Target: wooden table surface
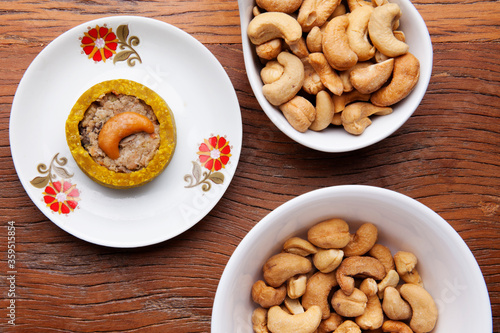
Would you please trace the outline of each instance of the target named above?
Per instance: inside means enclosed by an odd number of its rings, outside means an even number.
[[[15,222],[16,279],[15,283],[16,319],[14,328],[8,323],[9,281],[1,278],[0,331],[27,332],[209,332],[212,306],[218,283],[226,263],[241,240],[254,225],[276,207],[297,196],[321,187],[349,184],[366,184],[394,190],[416,199],[441,215],[463,238],[477,259],[487,284],[492,305],[494,332],[500,332],[500,122],[500,1],[417,0],[413,2],[427,23],[434,49],[434,67],[427,93],[416,112],[402,128],[378,144],[351,153],[331,154],[314,151],[291,141],[269,121],[254,97],[244,70],[237,0],[144,0],[60,0],[56,1],[2,0],[0,4],[0,155],[1,275],[7,272],[7,242],[9,221]],[[241,107],[244,137],[241,158],[234,178],[224,196],[210,213],[191,229],[166,242],[140,249],[114,249],[91,244],[74,237],[56,226],[37,209],[24,190],[14,169],[9,142],[9,123],[12,101],[21,77],[35,57],[51,41],[70,28],[93,19],[118,14],[139,15],[167,22],[189,33],[202,43],[217,57],[232,81]]]

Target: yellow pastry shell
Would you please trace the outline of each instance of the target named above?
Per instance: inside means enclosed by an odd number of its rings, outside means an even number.
[[[174,118],[170,109],[165,101],[151,89],[139,83],[123,79],[116,79],[102,82],[91,87],[77,100],[70,113],[66,122],[66,138],[72,155],[78,165],[85,174],[96,182],[107,187],[118,189],[125,189],[140,186],[149,182],[161,173],[169,163],[173,155],[176,144],[176,130]],[[89,106],[102,95],[110,92],[134,96],[142,100],[151,107],[157,118],[160,125],[160,146],[154,157],[145,168],[129,173],[114,172],[96,163],[87,151],[83,148],[78,126]]]

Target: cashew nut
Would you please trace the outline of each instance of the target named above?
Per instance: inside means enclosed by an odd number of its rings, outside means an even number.
[[[304,32],[309,32],[312,28],[316,26],[320,27],[324,24],[337,7],[341,0],[304,0],[300,8],[298,13],[297,20],[301,26]]]
[[[286,308],[290,313],[294,315],[298,314],[303,313],[305,312],[304,308],[300,302],[299,299],[294,299],[287,297],[286,297],[283,304],[284,304]]]
[[[327,91],[324,90],[319,92],[316,96],[316,115],[315,119],[311,124],[309,128],[314,131],[320,131],[328,127],[331,123],[334,112],[334,107],[332,99]]]
[[[325,89],[323,84],[319,75],[310,63],[309,57],[307,57],[300,60],[303,62],[304,68],[304,75],[303,90],[307,93],[311,95],[316,95],[320,91]]]
[[[361,275],[365,277],[370,277],[376,280],[382,280],[386,275],[384,266],[376,258],[365,256],[354,256],[345,258],[337,269],[336,274],[337,281],[341,289],[349,296],[354,290],[354,280],[352,276]]]
[[[304,67],[302,61],[296,56],[287,52],[282,52],[277,56],[277,61],[284,67],[284,71],[281,77],[277,81],[263,86],[262,91],[267,100],[274,105],[280,105],[292,99],[302,87],[304,79]]]
[[[335,292],[332,297],[331,302],[332,306],[336,313],[342,316],[347,317],[356,317],[362,315],[365,311],[368,299],[366,295],[360,290],[354,287],[351,294],[347,295],[340,289]]]
[[[269,333],[269,331],[267,327],[267,314],[268,310],[260,307],[254,310],[252,314],[252,321],[253,329],[255,333]]]
[[[279,306],[274,306],[269,309],[267,326],[270,332],[275,333],[313,333],[318,327],[321,321],[321,315],[322,317],[321,309],[317,306],[313,306],[303,313],[293,315],[286,312]]]
[[[287,293],[287,290],[285,285],[275,288],[267,286],[265,282],[261,280],[258,281],[253,284],[251,293],[253,301],[257,303],[264,308],[268,308],[272,306],[281,304],[285,298]]]
[[[110,159],[117,159],[120,155],[119,148],[119,144],[122,139],[130,135],[141,132],[145,132],[151,134],[154,132],[154,125],[146,116],[133,112],[122,112],[112,117],[104,123],[98,137],[98,145]]]
[[[328,273],[327,274],[319,272],[317,272],[309,278],[307,282],[306,291],[302,297],[302,304],[305,309],[309,309],[311,307],[315,305],[320,307],[322,312],[322,319],[327,319],[330,315],[330,308],[328,300],[328,297],[332,288],[337,285],[336,277],[334,272]]]
[[[292,299],[296,299],[302,296],[305,292],[306,291],[307,275],[303,274],[299,274],[288,279],[287,284],[287,295]]]
[[[384,290],[388,287],[395,287],[398,285],[399,281],[400,280],[399,275],[396,271],[392,269],[387,272],[386,276],[382,279],[378,285],[378,294],[379,298],[383,298],[384,296]]]
[[[314,120],[316,116],[316,110],[313,104],[305,98],[301,96],[296,96],[287,102],[279,106],[279,110],[280,109],[287,120],[293,128],[300,132],[305,132],[309,127]]]
[[[369,94],[362,94],[356,90],[354,90],[343,94],[339,96],[333,96],[332,98],[334,105],[335,113],[339,113],[339,112],[343,111],[346,106],[347,105],[355,101],[367,101],[371,98]]]
[[[266,63],[265,67],[263,67],[260,73],[261,78],[264,84],[268,84],[272,83],[276,81],[283,75],[284,71],[284,67],[279,63],[275,60],[273,60]]]
[[[393,320],[405,320],[410,319],[412,315],[412,311],[410,305],[406,301],[402,299],[400,294],[396,288],[388,286],[384,291],[384,296],[383,300],[382,305],[383,310],[387,317]]]
[[[263,267],[263,276],[268,285],[272,287],[278,287],[288,280],[291,277],[297,274],[304,274],[309,272],[312,268],[311,262],[307,259],[301,256],[289,253],[280,253],[273,256],[267,260]]]
[[[361,283],[359,287],[359,288],[367,297],[371,297],[372,296],[377,295],[378,290],[378,286],[376,281],[372,278],[365,278]]]
[[[335,218],[323,221],[313,226],[308,230],[307,237],[310,242],[318,247],[330,249],[330,248],[339,249],[345,247],[350,240],[349,226],[344,220]]]
[[[251,42],[255,45],[259,45],[276,38],[282,38],[288,45],[296,43],[302,36],[302,29],[299,23],[290,15],[280,12],[266,12],[254,17],[249,23],[247,30],[247,34]]]
[[[386,320],[382,326],[382,328],[383,332],[402,333],[413,333],[413,332],[410,327],[403,322],[390,320]]]
[[[409,303],[412,309],[412,315],[409,326],[416,333],[421,333],[430,332],[434,327],[437,321],[438,312],[437,307],[431,295],[422,287],[416,284],[407,283],[401,286],[400,291],[401,296]]]
[[[308,256],[308,255],[317,253],[317,251],[316,247],[306,240],[299,237],[293,237],[284,242],[283,249],[286,252],[295,254],[303,256]]]
[[[323,53],[316,52],[309,55],[309,59],[310,63],[320,77],[321,81],[326,88],[331,92],[336,95],[341,95],[343,91],[343,84],[340,78],[336,72],[332,68]]]
[[[332,272],[339,266],[342,261],[344,254],[342,250],[338,249],[320,249],[313,257],[313,264],[320,272],[324,273],[328,273]]]
[[[317,26],[316,26],[311,29],[307,35],[306,40],[306,44],[310,52],[321,52],[322,50],[322,34],[321,29]]]
[[[394,256],[394,260],[396,269],[402,280],[407,283],[411,283],[418,284],[423,286],[422,280],[418,272],[415,268],[417,264],[417,257],[413,253],[404,251],[398,251]]]
[[[341,316],[334,312],[332,312],[329,318],[322,320],[321,324],[319,325],[317,333],[327,333],[335,331],[342,323],[343,322],[343,318]]]
[[[401,12],[399,5],[395,3],[388,3],[374,8],[368,26],[369,35],[371,40],[374,45],[380,52],[389,57],[396,57],[405,54],[409,48],[408,44],[397,39],[393,33],[393,28],[394,22],[400,18]]]
[[[326,25],[322,39],[322,46],[323,52],[331,66],[340,71],[347,70],[356,64],[358,60],[357,54],[350,48],[348,38],[346,32],[349,22],[347,15],[343,15],[334,18]]]
[[[370,330],[377,329],[381,327],[384,321],[384,315],[380,301],[377,295],[368,296],[366,308],[363,314],[355,318],[355,322],[361,329],[366,330]]]
[[[306,44],[305,38],[301,37],[297,42],[289,45],[290,49],[293,53],[294,54],[301,59],[306,57],[309,55],[309,51]]]
[[[346,107],[342,112],[342,124],[346,131],[354,135],[358,135],[364,132],[364,130],[371,124],[371,120],[368,117],[372,115],[386,115],[392,113],[392,108],[386,107],[382,107],[376,106],[370,103],[362,102],[357,102],[347,105]]]
[[[420,73],[420,65],[419,60],[409,52],[404,55],[398,57],[394,59],[394,65],[392,79],[388,85],[382,87],[371,96],[371,101],[374,105],[383,106],[388,106],[396,103],[408,96],[418,82]]]
[[[351,241],[343,248],[344,254],[346,257],[353,256],[360,256],[368,252],[373,246],[376,242],[378,237],[378,232],[377,228],[374,224],[370,223],[364,223],[359,227]]]
[[[379,260],[384,266],[387,273],[395,268],[394,261],[392,255],[392,254],[389,248],[381,244],[375,244],[370,250],[368,253],[371,256]]]
[[[373,6],[360,6],[350,13],[348,17],[349,21],[349,24],[346,31],[350,48],[358,55],[358,61],[365,61],[372,58],[375,54],[376,48],[372,45],[371,45],[368,39],[368,23],[373,10]]]
[[[302,3],[302,0],[289,0],[285,1],[265,0],[256,0],[256,3],[259,7],[264,9],[269,12],[282,12],[290,14],[298,10]]]
[[[370,2],[369,1],[361,0],[347,0],[347,4],[350,11],[351,12],[362,6],[372,6]]]
[[[260,58],[266,60],[271,60],[276,58],[282,50],[282,41],[280,38],[276,38],[256,46],[256,52],[259,57]]]
[[[361,333],[361,330],[357,324],[350,320],[346,320],[333,332],[336,333]]]
[[[376,63],[366,67],[353,69],[350,73],[350,81],[354,88],[360,92],[364,94],[370,94],[382,87],[385,82],[389,79],[393,71],[394,60],[395,59],[391,58],[387,60],[382,62]]]

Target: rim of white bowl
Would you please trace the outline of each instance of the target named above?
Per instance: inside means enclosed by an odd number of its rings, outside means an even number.
[[[481,286],[476,286],[476,290],[480,300],[479,301],[483,308],[481,310],[485,317],[489,318],[489,323],[486,323],[487,332],[492,331],[492,317],[491,306],[487,288],[482,272],[472,252],[458,233],[454,230],[452,226],[439,215],[431,209],[418,201],[404,194],[387,189],[368,185],[340,185],[317,189],[298,196],[284,203],[272,211],[256,224],[247,234],[242,240],[235,250],[227,263],[220,280],[216,293],[213,306],[211,327],[212,333],[220,332],[220,329],[217,327],[224,317],[223,308],[221,295],[226,294],[227,290],[231,284],[230,282],[235,280],[236,272],[230,268],[239,262],[249,246],[257,240],[261,232],[266,229],[266,226],[281,215],[285,214],[290,208],[299,206],[305,202],[310,202],[323,197],[341,193],[346,196],[351,195],[373,197],[385,197],[403,202],[409,210],[420,212],[432,218],[433,222],[429,227],[435,229],[435,232],[446,234],[449,238],[450,242],[455,246],[455,250],[460,252],[464,261],[466,261],[466,266],[471,268],[470,273],[475,281],[482,281]]]
[[[424,31],[423,38],[419,41],[425,46],[427,51],[422,57],[426,59],[420,59],[421,63],[425,62],[430,65],[421,69],[419,81],[414,89],[406,99],[410,99],[419,101],[412,106],[411,110],[406,110],[405,116],[397,117],[391,117],[393,122],[389,128],[381,133],[368,137],[367,132],[362,135],[351,138],[351,134],[347,135],[349,143],[341,146],[337,146],[329,140],[320,132],[309,131],[301,133],[294,129],[286,120],[279,110],[268,102],[262,93],[262,83],[259,73],[255,72],[255,65],[257,62],[256,54],[246,35],[246,31],[249,23],[241,18],[248,17],[252,12],[252,6],[247,5],[252,2],[242,0],[238,0],[241,26],[241,34],[244,53],[251,54],[252,57],[244,57],[244,61],[248,79],[255,96],[263,110],[274,125],[282,132],[291,139],[304,146],[319,151],[331,153],[339,153],[358,150],[372,145],[385,139],[401,128],[414,113],[419,106],[427,90],[431,78],[433,63],[433,51],[432,42],[426,25],[424,20],[414,5],[408,0],[392,0],[392,2],[400,4],[404,3],[404,15],[411,16],[412,21],[412,25],[416,25],[418,31]],[[334,131],[337,129],[327,129],[324,131]],[[404,103],[403,99],[400,103]]]

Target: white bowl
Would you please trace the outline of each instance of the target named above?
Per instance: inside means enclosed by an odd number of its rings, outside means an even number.
[[[270,104],[262,94],[262,88],[263,84],[260,77],[260,70],[262,66],[255,52],[255,48],[250,42],[247,36],[247,27],[253,16],[252,9],[255,4],[254,0],[238,0],[240,16],[244,60],[248,78],[254,93],[261,107],[270,119],[282,132],[295,141],[307,147],[324,152],[344,152],[363,148],[380,141],[393,133],[402,126],[418,107],[427,89],[431,77],[433,57],[432,43],[425,22],[409,0],[389,0],[400,5],[402,12],[402,16],[400,20],[400,28],[405,34],[407,43],[410,47],[409,51],[420,60],[420,78],[414,90],[402,101],[393,106],[393,113],[387,116],[371,117],[373,122],[361,135],[355,136],[348,133],[341,127],[330,126],[321,132],[308,131],[304,133],[300,133],[291,126],[278,108]]]
[[[252,333],[251,314],[258,305],[251,300],[251,288],[254,282],[262,278],[262,267],[267,258],[279,252],[285,240],[293,236],[305,236],[306,230],[316,223],[331,217],[337,217],[345,219],[354,231],[363,222],[373,222],[379,229],[379,242],[389,247],[393,251],[402,250],[414,252],[419,260],[417,267],[427,289],[435,300],[439,311],[438,323],[432,333],[462,332],[492,333],[492,318],[490,302],[485,282],[477,262],[464,241],[450,225],[432,210],[417,201],[399,193],[380,188],[360,185],[345,185],[325,188],[306,193],[280,206],[255,225],[235,250],[224,271],[217,290],[213,308],[211,329],[212,333],[229,332]]]

